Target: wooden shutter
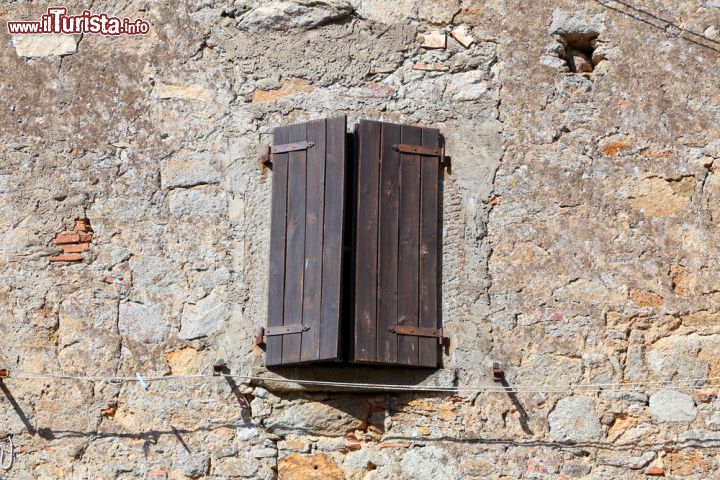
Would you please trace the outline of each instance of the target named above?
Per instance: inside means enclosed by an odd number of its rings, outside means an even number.
[[[270,366],[339,359],[340,321],[341,269],[346,168],[346,117],[340,117],[275,128],[273,137],[272,158],[273,175],[268,306],[268,318],[266,331],[266,364]]]
[[[355,299],[352,358],[354,362],[430,367],[437,367],[440,358],[438,296],[440,150],[440,132],[435,129],[361,120],[357,132],[357,185],[354,290]]]

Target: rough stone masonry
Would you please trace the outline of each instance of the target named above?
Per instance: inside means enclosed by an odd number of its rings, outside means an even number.
[[[70,13],[90,10],[149,21],[150,33],[144,36],[9,36],[4,21],[37,19],[48,5],[5,2],[0,8],[0,139],[0,367],[12,371],[0,395],[0,447],[15,443],[14,465],[0,477],[11,479],[515,479],[720,478],[720,229],[720,3],[716,0],[560,0],[541,2],[514,0],[318,0],[150,2],[149,1],[67,3]],[[339,391],[266,381],[228,383],[223,377],[149,383],[147,393],[136,383],[11,378],[19,372],[125,377],[206,374],[220,358],[233,374],[269,376],[253,337],[266,318],[271,173],[257,163],[276,125],[345,114],[349,124],[364,118],[431,126],[443,131],[453,168],[444,176],[442,322],[451,342],[440,370],[418,381],[476,389],[493,385],[491,365],[498,361],[517,393]],[[337,381],[373,378],[394,384],[406,371],[296,369],[292,375],[334,375]],[[82,241],[76,220],[93,234]],[[68,245],[55,241],[76,234]]]

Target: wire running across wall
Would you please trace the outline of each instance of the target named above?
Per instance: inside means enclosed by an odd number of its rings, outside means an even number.
[[[42,373],[22,371],[13,371],[8,379],[27,380],[47,380],[84,382],[139,383],[174,382],[216,379],[228,379],[254,382],[293,384],[312,387],[331,387],[335,389],[348,389],[377,390],[389,392],[429,392],[459,394],[490,393],[597,393],[605,391],[624,392],[643,392],[649,389],[664,389],[689,390],[718,388],[720,377],[711,377],[677,380],[661,380],[615,383],[602,383],[555,385],[508,386],[482,385],[472,387],[433,385],[421,385],[383,384],[295,379],[234,374],[219,374],[172,375],[148,377],[128,376],[84,376]]]
[[[676,37],[719,54],[720,52],[720,42],[702,33],[693,31],[684,27],[676,21],[661,17],[652,12],[631,4],[623,0],[591,0],[595,3],[609,10],[623,15],[634,20],[641,22],[653,28],[672,34]]]

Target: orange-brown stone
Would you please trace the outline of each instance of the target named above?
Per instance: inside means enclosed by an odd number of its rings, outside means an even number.
[[[342,472],[332,458],[324,454],[306,455],[294,454],[282,459],[278,463],[278,476],[279,480],[344,480],[345,478]]]

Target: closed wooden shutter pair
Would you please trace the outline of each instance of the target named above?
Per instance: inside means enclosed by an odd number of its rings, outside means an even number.
[[[340,117],[275,128],[271,150],[273,171],[268,312],[266,335],[266,365],[271,366],[345,360],[355,363],[437,367],[439,362],[439,293],[440,138],[438,130],[374,121],[361,120],[354,134],[351,153],[346,133],[346,117]],[[343,246],[349,249],[349,255],[343,255]]]

